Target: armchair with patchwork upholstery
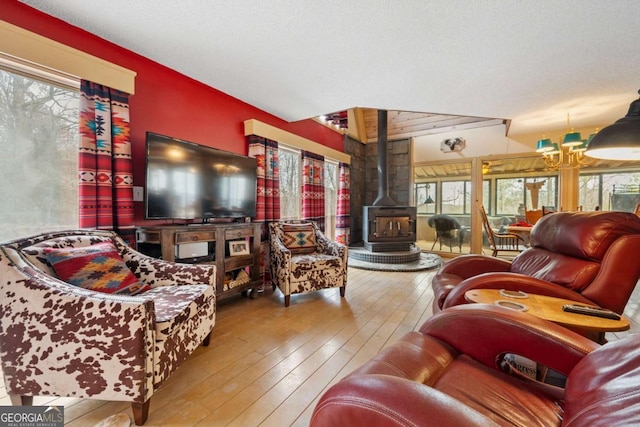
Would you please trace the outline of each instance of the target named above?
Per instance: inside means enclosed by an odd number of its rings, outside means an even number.
[[[151,396],[200,344],[207,345],[215,320],[215,266],[177,264],[145,256],[131,248],[114,232],[93,230],[74,230],[37,235],[0,245],[0,357],[7,393],[14,405],[31,404],[33,396],[48,395],[131,402],[135,422],[139,425],[146,423]]]
[[[640,218],[632,213],[595,211],[597,212],[561,212],[543,216],[531,230],[530,247],[519,254],[512,261],[481,255],[463,255],[444,264],[436,273],[432,281],[434,293],[434,313],[446,308],[466,303],[465,292],[472,289],[504,289],[568,299],[609,309],[621,314],[640,277],[640,263],[635,259],[640,251]]]
[[[637,385],[640,381],[640,334],[632,334],[618,341],[601,346],[586,338],[555,324],[524,313],[490,305],[472,304],[447,309],[427,320],[418,331],[410,332],[329,388],[316,405],[311,421],[311,427],[364,426],[436,426],[440,427],[493,426],[562,426],[567,427],[640,426],[640,393]],[[504,356],[509,353],[521,355],[566,376],[566,386],[562,388],[510,373],[504,366]]]
[[[315,222],[303,221],[271,222],[269,226],[270,246],[270,262],[271,278],[274,291],[276,286],[283,292],[285,308],[290,305],[290,298],[292,294],[315,291],[328,288],[339,287],[341,297],[345,296],[347,277],[348,248],[340,243],[329,240],[320,230]]]

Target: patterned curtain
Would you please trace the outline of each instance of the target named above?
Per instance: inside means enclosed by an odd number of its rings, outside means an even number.
[[[307,151],[302,151],[303,170],[302,201],[302,219],[315,221],[324,233],[325,228],[325,200],[324,177],[324,157]]]
[[[279,165],[278,162],[278,143],[274,141],[251,134],[248,138],[248,155],[257,159],[257,205],[255,221],[260,222],[264,222],[262,229],[260,264],[260,269],[263,280],[270,280],[269,275],[269,244],[268,231],[269,223],[280,219]],[[264,282],[256,290],[261,293],[264,289]]]
[[[255,221],[264,222],[263,232],[263,236],[266,236],[265,228],[268,228],[268,223],[275,221],[280,219],[280,203],[279,180],[278,151],[278,143],[274,141],[254,135],[249,135],[248,140],[249,147],[248,152],[249,156],[257,159],[257,208]]]
[[[336,241],[337,241],[348,246],[350,243],[350,172],[349,165],[341,162],[339,165],[339,179],[337,199],[336,228]]]
[[[80,108],[79,187],[79,224],[81,228],[112,229],[123,235],[132,235],[134,231],[133,180],[129,120],[128,94],[100,85],[82,79],[81,85]]]

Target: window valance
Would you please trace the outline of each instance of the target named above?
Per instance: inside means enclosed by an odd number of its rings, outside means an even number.
[[[107,86],[134,95],[136,72],[130,70],[34,33],[0,20],[0,55],[16,58],[73,76]]]

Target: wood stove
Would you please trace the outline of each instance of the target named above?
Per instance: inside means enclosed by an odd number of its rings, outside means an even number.
[[[417,212],[416,207],[406,206],[398,206],[388,193],[387,154],[387,110],[378,110],[378,196],[371,206],[364,206],[363,211],[363,237],[365,249],[371,252],[408,252],[409,258],[399,258],[392,255],[393,259],[400,263],[413,261],[420,258],[420,250],[415,246],[416,236]]]
[[[363,234],[365,249],[375,252],[408,251],[416,240],[416,207],[392,206],[365,206],[363,213]]]

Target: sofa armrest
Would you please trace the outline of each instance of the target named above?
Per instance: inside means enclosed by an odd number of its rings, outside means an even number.
[[[216,267],[212,264],[188,264],[171,262],[151,257],[138,252],[127,246],[128,247],[120,248],[122,256],[127,265],[132,271],[143,283],[152,287],[172,285],[184,285],[207,284],[215,287],[216,275]]]
[[[492,272],[477,275],[462,281],[450,291],[445,300],[442,309],[468,303],[465,298],[465,294],[468,290],[477,289],[501,289],[517,291],[522,291],[528,293],[567,299],[588,304],[594,303],[572,290],[553,283],[517,273],[505,272]]]
[[[278,236],[273,235],[275,236],[271,236],[270,243],[270,248],[272,252],[285,259],[285,263],[288,265],[290,262],[291,252],[284,244]]]
[[[317,246],[319,250],[318,252],[339,257],[342,259],[347,260],[347,249],[346,245],[333,241],[327,238],[324,234],[319,231],[316,231],[316,238]]]
[[[3,278],[0,288],[0,355],[8,393],[26,396],[52,395],[109,400],[126,400],[142,403],[153,394],[153,359],[155,338],[153,302],[140,297],[130,297],[100,293],[75,287],[29,267],[19,267],[0,256],[0,268]]]
[[[420,328],[420,332],[438,339],[450,345],[460,352],[466,354],[488,366],[496,368],[503,355],[509,353],[517,354],[537,362],[563,374],[567,375],[584,356],[601,346],[587,338],[553,323],[528,314],[496,306],[481,304],[468,304],[447,309],[427,320]]]
[[[497,426],[494,422],[478,412],[462,405],[455,399],[435,389],[410,380],[389,375],[356,375],[344,379],[331,387],[322,397],[316,406],[310,422],[310,427],[367,426],[391,425],[398,426],[480,426],[486,427]]]
[[[459,256],[443,264],[436,274],[436,276],[442,274],[450,274],[458,276],[464,279],[488,272],[508,272],[511,266],[511,262],[503,259],[474,254],[468,254]]]
[[[277,235],[273,234],[270,238],[270,264],[272,279],[281,286],[286,286],[289,282],[288,278],[292,255],[290,250],[284,245]]]

